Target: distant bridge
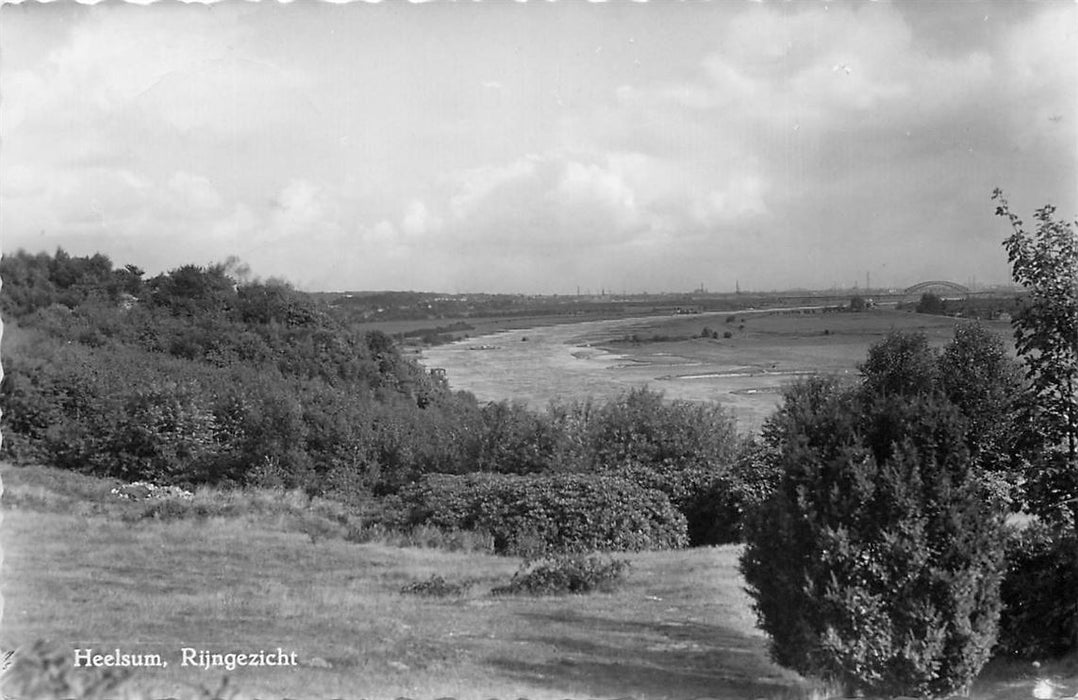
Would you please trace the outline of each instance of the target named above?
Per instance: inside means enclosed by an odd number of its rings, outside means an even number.
[[[948,281],[933,280],[919,283],[909,287],[904,290],[904,294],[915,294],[935,289],[945,290],[965,294],[970,294],[970,289],[957,283]]]

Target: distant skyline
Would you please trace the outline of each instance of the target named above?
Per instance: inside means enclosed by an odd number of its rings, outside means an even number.
[[[1026,223],[1046,203],[1071,222],[1078,214],[1078,4],[1069,0],[1038,2],[703,1],[611,2],[360,3],[26,4],[0,6],[0,248],[102,254],[155,274],[188,263],[206,264],[237,256],[259,277],[281,277],[310,292],[376,289],[569,295],[580,289],[617,291],[766,290],[863,286],[900,288],[931,278],[990,285],[1010,282],[1002,240],[1009,231],[988,197],[999,186]]]

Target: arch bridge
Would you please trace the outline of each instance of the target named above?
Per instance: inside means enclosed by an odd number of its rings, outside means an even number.
[[[964,286],[954,282],[938,280],[931,280],[918,283],[905,289],[904,293],[908,295],[912,294],[916,294],[933,290],[944,290],[948,292],[966,294],[970,294],[970,289]]]

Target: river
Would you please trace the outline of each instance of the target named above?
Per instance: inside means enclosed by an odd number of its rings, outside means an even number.
[[[705,359],[679,351],[679,344],[646,344],[632,349],[632,355],[612,353],[597,346],[602,342],[626,336],[656,322],[655,317],[580,322],[501,332],[425,349],[419,360],[428,368],[444,368],[452,388],[472,392],[480,401],[521,400],[536,409],[544,409],[553,399],[567,400],[591,397],[601,400],[622,394],[630,389],[645,386],[662,391],[666,398],[699,401],[720,401],[733,410],[743,430],[754,430],[778,403],[778,387],[800,372],[767,371],[745,360],[743,354],[714,352]],[[715,323],[709,317],[724,318],[729,312],[694,316],[704,322]]]

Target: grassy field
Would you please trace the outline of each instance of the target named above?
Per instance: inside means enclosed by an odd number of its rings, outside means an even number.
[[[801,697],[807,683],[767,661],[763,637],[756,631],[736,568],[736,547],[627,555],[633,566],[625,588],[615,593],[564,597],[494,597],[489,589],[509,581],[520,560],[478,554],[351,543],[329,535],[314,543],[295,514],[296,495],[284,495],[277,513],[265,505],[238,517],[198,520],[125,522],[122,516],[140,505],[109,498],[111,483],[79,478],[52,469],[4,467],[4,619],[0,648],[13,649],[46,637],[62,648],[161,654],[169,668],[140,670],[129,684],[162,696],[216,687],[226,672],[180,667],[181,646],[225,652],[280,648],[296,652],[300,667],[283,669],[239,669],[227,675],[245,694],[278,697],[552,698],[587,697],[689,698],[708,697]],[[459,597],[429,598],[401,594],[402,586],[434,575],[475,582]]]
[[[170,667],[139,670],[122,688],[130,698],[136,690],[154,697],[198,696],[199,689],[217,689],[226,676],[237,697],[476,698],[822,698],[824,690],[767,660],[765,638],[757,631],[737,568],[737,546],[625,555],[633,567],[625,586],[615,593],[552,597],[491,596],[490,588],[508,582],[520,560],[470,553],[350,543],[327,529],[312,538],[308,522],[332,507],[294,493],[198,493],[195,499],[226,501],[237,508],[234,516],[172,521],[131,518],[146,504],[123,501],[108,493],[115,484],[50,469],[2,466],[4,518],[2,535],[4,616],[0,648],[10,651],[45,637],[67,654],[81,648],[161,655]],[[204,670],[180,665],[183,646],[223,653],[281,649],[296,653],[297,667]],[[1037,673],[1027,664],[996,663],[972,696],[979,700],[1030,697]],[[434,599],[404,594],[401,587],[433,576],[471,584],[463,595]],[[1045,666],[1038,674],[1078,686],[1074,661]],[[88,670],[68,669],[76,680]]]

